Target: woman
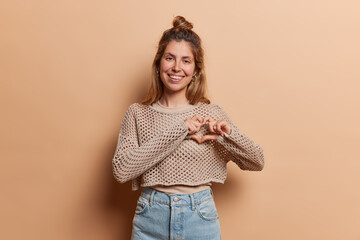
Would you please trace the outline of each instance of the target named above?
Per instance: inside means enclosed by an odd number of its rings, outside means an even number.
[[[162,35],[153,64],[152,82],[147,96],[142,103],[134,103],[128,109],[123,120],[119,136],[117,148],[113,160],[113,169],[115,178],[122,183],[132,179],[133,191],[143,187],[138,202],[133,222],[132,239],[187,239],[215,239],[220,239],[220,227],[217,213],[210,188],[212,182],[224,183],[226,176],[226,163],[232,159],[241,169],[257,171],[262,170],[264,162],[263,152],[260,146],[255,143],[239,131],[220,106],[211,103],[205,95],[206,82],[203,59],[203,52],[200,38],[192,29],[192,24],[180,16],[176,16],[173,21],[173,28],[166,30]]]

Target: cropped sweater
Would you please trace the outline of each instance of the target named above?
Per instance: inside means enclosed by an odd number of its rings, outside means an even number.
[[[243,170],[259,171],[263,169],[264,163],[264,157],[262,148],[238,130],[224,111],[219,105],[200,102],[195,105],[190,105],[175,112],[164,108],[159,108],[154,105],[144,105],[137,103],[130,105],[125,114],[118,137],[117,147],[112,161],[114,178],[121,183],[132,180],[132,190],[137,190],[140,186],[144,187],[158,185],[170,186],[177,185],[195,186],[213,182],[224,183],[227,174],[226,165],[229,161],[233,161]],[[188,135],[188,129],[184,121],[188,118],[192,118],[195,114],[203,117],[210,116],[216,120],[224,119],[230,124],[231,134],[218,135],[217,140],[210,140],[199,144]],[[210,133],[209,129],[204,124],[196,135],[203,136]]]

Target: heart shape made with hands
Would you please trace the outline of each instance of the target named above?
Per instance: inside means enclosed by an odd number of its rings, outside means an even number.
[[[219,135],[224,135],[224,133],[230,134],[231,130],[230,125],[227,121],[223,120],[215,120],[208,116],[204,118],[201,118],[201,117],[197,115],[192,118],[185,121],[189,129],[189,133],[190,139],[192,139],[198,142],[199,144],[209,140],[215,140],[217,139]],[[207,127],[210,132],[211,133],[203,136],[202,137],[196,134],[204,125],[207,126]]]
[[[192,134],[191,136],[190,134],[190,138],[196,141],[200,144],[206,141],[211,140],[216,140],[218,138],[218,134],[210,134],[202,136],[202,137],[196,134]]]
[[[210,134],[207,134],[203,136],[200,136],[196,134],[197,132],[190,135],[190,139],[192,139],[198,142],[198,143],[202,143],[206,141],[212,140],[216,140],[218,138],[219,134],[214,133]]]

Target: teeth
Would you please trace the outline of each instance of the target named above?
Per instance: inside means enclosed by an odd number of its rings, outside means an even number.
[[[183,78],[179,76],[170,76],[170,78],[179,80]]]

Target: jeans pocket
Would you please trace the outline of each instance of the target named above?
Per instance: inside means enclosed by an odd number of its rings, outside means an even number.
[[[148,202],[141,198],[140,197],[137,203],[136,210],[135,208],[135,213],[136,215],[140,215],[143,214],[148,207],[149,203],[148,205]]]
[[[214,200],[212,198],[203,202],[202,202],[196,206],[197,211],[201,218],[202,218],[205,220],[211,221],[216,220],[219,218],[218,215]]]

